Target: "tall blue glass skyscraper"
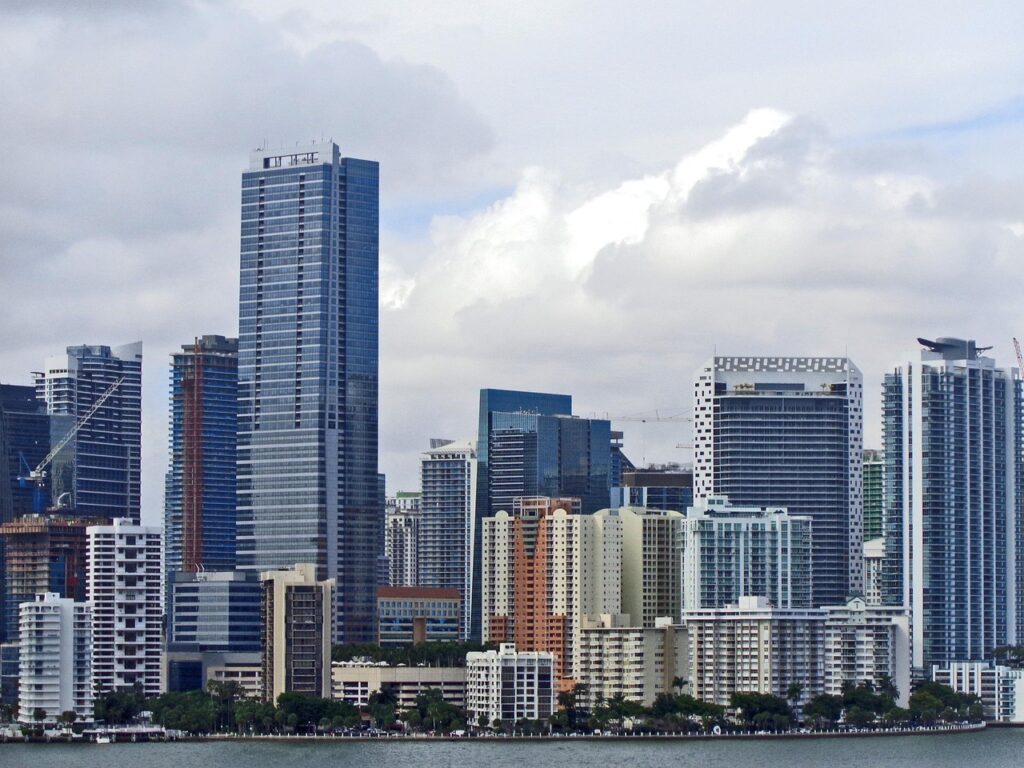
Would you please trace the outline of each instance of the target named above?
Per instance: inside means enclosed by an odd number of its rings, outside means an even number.
[[[238,400],[238,341],[220,336],[206,334],[172,355],[170,413],[170,464],[165,486],[165,567],[167,571],[231,570],[235,567],[236,511],[236,443]]]
[[[383,553],[384,514],[378,488],[377,454],[378,420],[378,163],[341,157],[337,146],[331,142],[288,151],[256,150],[242,179],[238,458],[238,566],[250,570],[290,567],[297,563],[314,563],[320,576],[336,579],[333,633],[335,642],[371,641],[375,634],[377,568]]]
[[[994,647],[1021,642],[1022,598],[1022,480],[1022,385],[1018,371],[999,367],[972,341],[942,337],[934,341],[919,339],[924,349],[885,376],[883,386],[884,473],[883,477],[885,554],[883,569],[883,602],[910,608],[913,667],[926,668],[932,664],[990,658]]]

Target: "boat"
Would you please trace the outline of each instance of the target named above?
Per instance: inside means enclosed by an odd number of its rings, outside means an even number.
[[[97,744],[108,744],[112,743],[112,737],[108,734],[97,734],[95,742]]]

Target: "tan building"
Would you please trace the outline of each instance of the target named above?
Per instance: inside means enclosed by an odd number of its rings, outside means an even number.
[[[282,693],[295,692],[326,698],[331,692],[331,618],[332,594],[335,584],[333,579],[317,580],[315,564],[297,564],[293,569],[261,572],[263,587],[262,629],[263,651],[263,699],[275,702]]]
[[[815,609],[774,609],[764,597],[741,597],[738,603],[719,608],[687,612],[684,616],[690,647],[690,694],[704,701],[727,706],[734,692],[771,694],[786,697],[790,683],[800,683],[805,700],[823,692],[824,684],[823,652],[824,611]]]
[[[503,510],[483,521],[482,554],[483,641],[514,645],[518,652],[550,652],[554,658],[556,679],[564,689],[571,686],[575,670],[573,657],[580,630],[582,614],[621,613],[622,521],[617,517],[575,514],[569,511],[578,506],[578,499],[523,498],[518,500],[511,514]]]
[[[397,695],[399,711],[413,707],[418,696],[432,689],[440,690],[444,700],[458,707],[464,706],[466,670],[458,667],[396,666],[354,662],[334,662],[331,670],[332,682],[331,695],[334,699],[347,701],[357,706],[367,706],[371,695],[387,686]]]
[[[616,696],[650,707],[659,693],[673,693],[676,678],[686,679],[688,672],[688,642],[685,628],[674,625],[671,617],[659,618],[654,627],[631,627],[629,615],[603,615],[587,616],[583,619],[577,656],[577,683],[583,687],[582,705],[591,708]]]
[[[682,596],[680,555],[678,541],[684,516],[681,512],[633,507],[600,510],[594,514],[599,526],[607,525],[606,521],[616,519],[621,522],[622,553],[621,558],[621,611],[630,615],[633,626],[653,628],[659,617],[671,617],[675,622],[680,618]]]

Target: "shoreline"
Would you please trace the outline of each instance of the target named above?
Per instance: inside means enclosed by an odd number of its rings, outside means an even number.
[[[114,744],[186,742],[198,743],[207,742],[332,743],[435,743],[439,742],[544,743],[627,741],[633,742],[666,741],[800,740],[807,739],[865,738],[912,736],[938,736],[980,732],[990,728],[1005,728],[1024,727],[1024,724],[1000,723],[977,723],[964,726],[864,730],[854,731],[825,730],[805,733],[795,732],[771,733],[688,733],[549,735],[500,735],[462,736],[420,734],[406,735],[401,734],[378,736],[348,735],[257,735],[215,734],[200,736],[184,736],[137,740],[114,741]],[[65,744],[84,744],[98,746],[92,740],[53,738],[30,739],[3,737],[0,743]]]

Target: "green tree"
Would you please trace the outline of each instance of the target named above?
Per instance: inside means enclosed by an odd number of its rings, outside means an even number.
[[[792,720],[792,712],[786,700],[780,697],[769,694],[751,693],[733,693],[730,699],[730,707],[737,712],[747,726],[763,726],[767,721],[766,717],[759,718],[759,715],[772,716],[772,726],[777,729],[780,722],[785,719],[787,727]]]
[[[826,724],[835,724],[841,718],[843,711],[843,699],[838,696],[821,694],[810,699],[805,705],[803,709],[804,716],[820,726]]]
[[[76,712],[72,710],[68,710],[61,713],[57,718],[57,722],[61,724],[66,733],[67,732],[71,731],[75,722],[77,721],[78,717]]]

